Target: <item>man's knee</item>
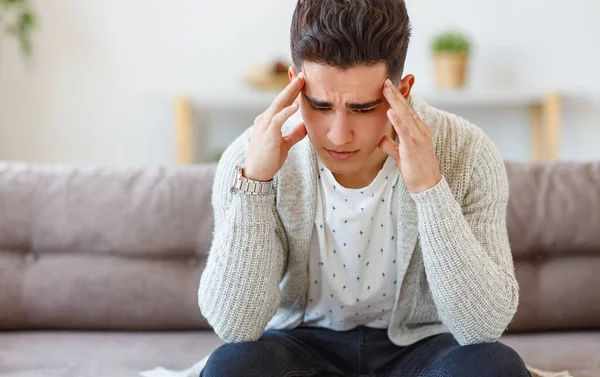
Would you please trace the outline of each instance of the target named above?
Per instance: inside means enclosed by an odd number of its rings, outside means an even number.
[[[228,343],[221,346],[211,353],[202,372],[201,377],[209,377],[226,376],[237,377],[258,375],[265,361],[269,359],[268,351],[261,342],[255,341],[250,342],[234,343]]]
[[[444,375],[448,377],[473,377],[478,376],[501,377],[506,376],[525,377],[529,377],[530,375],[520,355],[513,349],[499,342],[494,342],[457,347],[448,352],[444,358],[443,365]]]
[[[223,376],[232,377],[251,377],[258,376],[262,377],[267,376],[285,375],[289,369],[294,367],[292,356],[286,347],[282,345],[277,336],[271,335],[265,333],[261,339],[256,341],[223,344],[210,355],[200,377],[219,377]]]

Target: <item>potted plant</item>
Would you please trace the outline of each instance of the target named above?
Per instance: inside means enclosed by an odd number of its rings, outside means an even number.
[[[471,46],[470,40],[463,34],[457,31],[446,31],[435,36],[432,46],[437,85],[441,89],[458,89],[464,86]]]
[[[30,57],[32,52],[31,34],[36,25],[36,18],[30,0],[0,0],[0,46],[4,35],[14,36],[18,39],[21,51],[24,56]]]

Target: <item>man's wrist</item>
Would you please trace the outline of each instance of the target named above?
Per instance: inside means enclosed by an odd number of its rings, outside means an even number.
[[[250,168],[246,167],[247,168],[242,168],[242,176],[250,180],[260,182],[269,182],[273,180],[273,177],[268,177],[257,174]]]
[[[233,184],[231,189],[232,193],[240,193],[254,195],[268,195],[272,193],[273,189],[273,183],[272,179],[267,181],[256,180],[249,178],[244,174],[244,170],[241,166],[237,166]]]

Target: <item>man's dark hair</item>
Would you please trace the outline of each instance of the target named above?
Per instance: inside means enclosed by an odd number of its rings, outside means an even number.
[[[404,0],[298,0],[291,24],[291,51],[293,63],[297,70],[301,69],[303,63],[307,61],[328,65],[343,70],[360,65],[374,65],[380,62],[386,63],[389,78],[398,80],[402,76],[411,33],[411,27]]]

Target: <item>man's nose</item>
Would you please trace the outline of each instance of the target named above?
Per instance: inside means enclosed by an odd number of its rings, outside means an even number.
[[[348,143],[352,141],[354,136],[352,128],[350,127],[350,123],[345,115],[341,114],[336,116],[333,121],[330,127],[328,134],[328,139],[334,146],[338,147]]]

